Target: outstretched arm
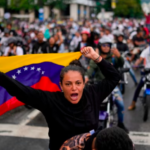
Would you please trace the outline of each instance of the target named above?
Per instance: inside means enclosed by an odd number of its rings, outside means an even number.
[[[25,86],[19,82],[9,77],[5,74],[1,72],[0,73],[0,86],[4,87],[11,96],[15,96],[18,100],[33,107],[42,111],[43,107],[45,110],[47,107],[47,96],[46,92],[39,90],[37,90],[27,86]]]

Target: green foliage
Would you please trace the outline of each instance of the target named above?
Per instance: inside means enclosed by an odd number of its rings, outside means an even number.
[[[64,10],[66,8],[66,4],[64,3],[71,2],[71,0],[54,0],[56,1],[50,0],[49,4],[48,2],[47,4],[53,8],[58,8],[56,9]]]
[[[96,9],[97,13],[99,13],[103,7],[106,11],[111,11],[112,10],[111,7],[111,0],[106,0],[104,4],[103,5],[100,1],[96,1]]]
[[[37,7],[38,6],[34,4],[34,0],[11,0],[11,4],[8,6],[10,9],[19,10],[34,9],[32,8],[36,9]]]
[[[0,7],[4,7],[2,8],[6,7],[7,3],[7,1],[5,0],[0,0]]]
[[[114,9],[115,15],[115,16],[124,17],[132,17],[137,18],[142,17],[142,9],[140,4],[140,0],[118,0],[116,7],[116,9]]]
[[[35,0],[11,0],[11,6],[10,4],[9,8],[17,10],[21,10],[34,9],[40,9],[38,8],[45,6],[43,5],[48,5],[59,9],[63,9],[61,10],[65,9],[66,4],[65,6],[64,2],[70,1],[72,0],[37,0],[37,4],[35,4]]]

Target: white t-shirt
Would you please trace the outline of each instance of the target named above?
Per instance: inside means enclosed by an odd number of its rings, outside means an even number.
[[[150,47],[148,47],[144,50],[143,51],[140,56],[141,57],[145,59],[144,63],[145,61],[145,68],[150,68]]]
[[[82,40],[81,37],[77,37],[75,36],[71,42],[70,44],[72,47],[73,45],[75,49],[77,47],[79,42]]]
[[[112,34],[106,35],[106,34],[103,36],[110,38],[110,39],[113,43],[114,39],[114,36]]]
[[[23,55],[23,49],[21,47],[17,47],[16,50],[16,55]],[[4,56],[7,56],[8,52],[10,48],[8,47],[5,48]],[[12,56],[14,54],[12,49],[11,52]]]
[[[122,32],[124,28],[125,27],[121,24],[118,25],[119,31],[121,31]]]
[[[8,37],[4,37],[6,36],[2,37],[1,42],[0,40],[0,44],[2,44],[1,49],[4,54],[5,47],[6,48],[7,47],[7,43]]]

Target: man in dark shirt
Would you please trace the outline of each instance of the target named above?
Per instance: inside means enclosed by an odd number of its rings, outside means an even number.
[[[16,31],[12,29],[12,24],[11,23],[7,23],[6,27],[9,31],[10,36],[17,36],[17,35]]]
[[[61,45],[63,41],[61,37],[60,38],[59,42],[57,44],[55,38],[53,37],[52,36],[49,40],[48,44],[46,45],[45,45],[44,49],[44,53],[58,53],[60,46]],[[59,37],[59,34],[58,35]]]
[[[117,36],[117,44],[116,42],[117,46],[116,44],[118,50],[121,52],[124,52],[129,50],[129,49],[126,43],[123,43],[124,37],[123,33],[121,31]]]
[[[33,48],[31,53],[33,54],[42,53],[46,53],[45,48],[46,42],[44,41],[44,37],[43,32],[39,31],[41,32],[38,32],[37,36],[37,40],[33,46]]]
[[[49,43],[48,41],[47,45],[44,46],[44,53],[57,53],[59,49],[59,45],[55,43],[55,41],[54,37],[52,37],[49,39]]]
[[[144,37],[143,30],[139,29],[138,28],[137,33],[133,38],[132,40],[135,47],[139,47],[145,44],[146,44],[145,41]]]

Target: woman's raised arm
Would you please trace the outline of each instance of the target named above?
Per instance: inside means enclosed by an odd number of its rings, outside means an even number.
[[[96,53],[92,47],[87,47],[83,49],[82,49],[81,53],[86,57],[91,59],[95,61],[105,77],[106,78],[102,80],[102,81],[97,84],[93,86],[90,87],[95,89],[89,91],[96,91],[97,95],[99,98],[100,102],[102,102],[112,91],[117,85],[118,84],[120,79],[121,79],[121,76],[119,72],[114,68],[112,64],[109,63],[103,59],[102,58],[99,54]]]

